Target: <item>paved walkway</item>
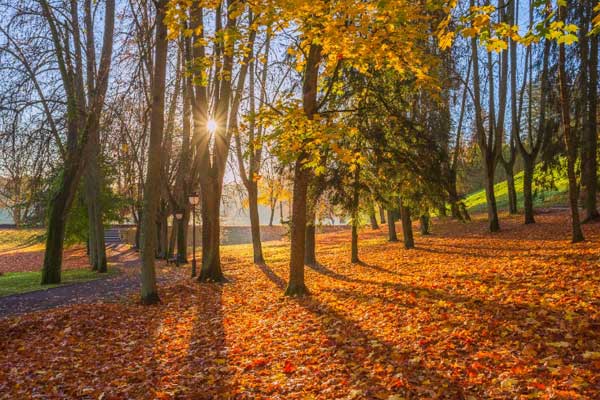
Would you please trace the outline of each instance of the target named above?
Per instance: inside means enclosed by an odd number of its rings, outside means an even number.
[[[53,288],[20,294],[0,297],[0,318],[14,315],[72,304],[94,303],[100,301],[118,302],[140,288],[140,263],[138,254],[127,245],[109,246],[109,262],[115,263],[120,270],[119,274],[86,282],[70,284]],[[159,281],[164,281],[178,274],[174,273],[166,275],[159,276]]]

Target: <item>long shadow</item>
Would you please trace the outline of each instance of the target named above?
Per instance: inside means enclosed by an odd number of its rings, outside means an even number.
[[[332,278],[338,280],[349,282],[354,282],[358,281],[354,279],[342,274],[340,274],[328,268],[321,263],[317,263],[313,265],[307,265],[310,269],[316,272]]]
[[[401,352],[391,343],[381,340],[325,303],[321,302],[315,298],[307,297],[294,298],[298,304],[316,316],[320,321],[323,332],[327,337],[326,345],[332,353],[331,362],[340,363],[343,367],[338,372],[342,374],[344,383],[336,389],[348,391],[352,388],[361,392],[359,398],[386,398],[394,394],[399,394],[413,398],[419,398],[416,388],[422,386],[424,381],[429,380],[438,390],[434,398],[443,399],[465,399],[463,390],[458,383],[438,373],[434,370],[419,365],[408,363],[411,356],[408,352]],[[260,268],[270,280],[278,282],[282,279],[265,265]]]
[[[375,264],[370,264],[366,262],[361,260],[357,264],[363,267],[375,270],[384,273],[386,273],[400,276],[407,275],[396,271],[390,269],[387,269]]]
[[[232,371],[229,367],[224,324],[223,303],[223,288],[222,284],[206,283],[193,283],[192,286],[182,285],[173,288],[168,300],[173,303],[169,305],[167,314],[163,316],[161,330],[162,332],[156,340],[156,346],[161,350],[156,352],[156,361],[159,365],[156,386],[159,391],[174,394],[169,398],[206,400],[213,399],[230,398]]]
[[[263,272],[266,277],[278,287],[282,290],[285,290],[286,286],[287,285],[285,280],[280,277],[264,263],[259,263],[261,264],[256,264],[259,269]]]

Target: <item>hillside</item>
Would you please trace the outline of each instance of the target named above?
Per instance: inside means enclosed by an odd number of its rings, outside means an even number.
[[[542,174],[538,167],[536,169],[533,186],[534,196],[534,207],[560,205],[566,204],[566,194],[568,190],[568,181],[564,174],[555,173],[554,178],[554,182],[555,188],[546,188],[536,184],[536,181],[541,178]],[[465,198],[465,203],[469,212],[474,213],[486,211],[486,204],[485,189],[472,193]],[[507,182],[503,181],[495,185],[495,194],[499,211],[508,210],[508,191]],[[523,172],[519,172],[515,177],[515,185],[517,193],[517,203],[520,211],[523,207]]]

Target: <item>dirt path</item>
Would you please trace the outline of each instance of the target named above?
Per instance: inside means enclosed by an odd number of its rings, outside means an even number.
[[[121,301],[135,291],[139,290],[140,280],[139,258],[137,253],[126,245],[117,245],[109,247],[109,262],[114,264],[121,270],[119,274],[87,282],[71,284],[53,288],[20,294],[0,297],[0,318],[20,314],[74,304],[92,303],[101,301],[106,302],[117,302]],[[159,281],[165,281],[173,278],[184,272],[179,270],[159,268]]]

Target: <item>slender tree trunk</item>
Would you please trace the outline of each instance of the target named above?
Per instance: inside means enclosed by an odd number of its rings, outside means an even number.
[[[379,208],[380,222],[381,224],[385,224],[386,222],[385,212],[384,208],[380,205],[377,207]]]
[[[425,214],[420,217],[420,230],[422,235],[429,235],[430,233],[429,227],[430,223],[430,216]]]
[[[167,227],[167,235],[169,236],[168,242],[167,255],[167,259],[172,259],[174,255],[175,251],[178,229],[178,225],[181,223],[174,218],[173,219],[170,236],[168,233],[168,224]]]
[[[271,206],[270,210],[269,225],[267,226],[271,227],[273,226],[273,222],[277,203],[276,202]],[[280,201],[280,207],[281,215],[282,217],[282,212],[281,203]]]
[[[358,252],[358,227],[356,222],[353,222],[352,226],[351,241],[351,261],[352,263],[356,263],[360,262]]]
[[[590,52],[588,65],[589,69],[588,97],[589,107],[584,119],[585,123],[584,130],[584,144],[583,156],[586,162],[582,162],[584,170],[583,178],[586,191],[585,196],[584,205],[586,212],[586,216],[585,221],[597,220],[600,216],[597,207],[597,182],[598,178],[597,171],[597,157],[598,139],[597,124],[598,96],[597,92],[598,82],[598,44],[599,40],[597,35],[593,35],[589,40],[590,44]]]
[[[387,212],[388,235],[388,241],[393,242],[398,242],[395,226],[394,216],[392,210],[388,209]]]
[[[182,219],[178,222],[177,227],[178,231],[177,236],[177,252],[178,262],[182,264],[188,264],[188,234],[190,215],[190,210],[188,206],[186,206],[183,211],[183,215]]]
[[[258,190],[256,181],[253,180],[249,182],[248,192],[249,208],[253,249],[254,264],[263,264],[264,262],[260,233],[260,224],[258,208]],[[272,218],[272,213],[271,214],[271,220]]]
[[[412,249],[415,247],[414,242],[412,227],[411,214],[409,206],[404,205],[402,201],[400,203],[400,210],[402,226],[403,234],[403,240],[405,249]]]
[[[360,192],[360,166],[357,166],[354,172],[354,183],[352,205],[352,222],[351,245],[351,263],[359,263],[358,244],[358,231],[360,220],[359,212]],[[370,209],[371,223],[375,222],[375,226],[377,223],[373,206],[371,202]]]
[[[567,150],[567,172],[569,184],[569,197],[571,213],[572,233],[572,243],[584,241],[584,237],[581,228],[578,207],[578,201],[579,191],[575,169],[578,147],[578,141],[575,135],[571,128],[570,108],[567,78],[566,73],[566,52],[564,42],[559,45],[559,58],[558,62],[560,97],[560,101],[563,131]],[[566,8],[563,6],[559,6],[559,20],[563,22],[566,20]]]
[[[517,214],[518,210],[517,209],[517,195],[515,186],[514,175],[513,165],[506,165],[505,169],[507,176],[508,197],[509,213],[512,214]]]
[[[496,232],[500,230],[500,229],[497,211],[497,207],[494,189],[495,161],[496,160],[492,160],[492,156],[487,155],[484,160],[485,178],[485,189],[487,205],[487,211],[489,224],[489,228],[490,232]]]
[[[376,217],[375,210],[373,203],[372,202],[369,206],[369,215],[371,227],[374,231],[375,230],[379,229],[379,225],[378,225]]]
[[[523,157],[524,165],[523,190],[524,210],[525,220],[525,224],[530,224],[535,223],[533,204],[533,189],[532,191],[534,171],[535,165],[533,160],[529,157]]]
[[[148,163],[146,179],[144,187],[144,197],[142,217],[141,253],[142,263],[142,274],[141,301],[145,304],[153,304],[159,302],[156,279],[155,261],[156,241],[157,236],[156,225],[158,210],[160,203],[160,178],[162,166],[162,147],[164,124],[165,87],[167,55],[168,50],[167,35],[167,28],[163,21],[165,17],[166,0],[159,0],[156,4],[156,24],[155,33],[156,37],[154,69],[152,84],[152,105],[151,122],[148,152]]]

